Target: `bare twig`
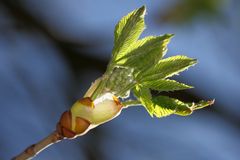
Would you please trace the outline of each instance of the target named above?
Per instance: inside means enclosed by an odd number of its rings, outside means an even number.
[[[53,132],[48,136],[42,140],[37,143],[32,145],[27,148],[21,153],[12,159],[13,160],[24,160],[31,159],[46,148],[52,145],[53,144],[58,142],[62,140],[64,138],[56,131]]]

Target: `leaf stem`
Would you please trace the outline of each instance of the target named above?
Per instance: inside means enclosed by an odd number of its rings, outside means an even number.
[[[25,160],[29,159],[28,160],[33,158],[39,153],[45,149],[53,144],[58,142],[62,140],[64,138],[56,131],[53,132],[48,136],[42,140],[37,143],[32,145],[27,148],[21,153],[15,157],[11,159],[14,160]]]
[[[111,59],[108,66],[107,65],[107,69],[105,73],[103,74],[102,79],[98,85],[93,93],[92,92],[91,99],[94,100],[95,100],[103,90],[106,85],[107,82],[111,74],[114,67],[114,63],[112,61],[112,59]]]
[[[139,100],[130,100],[122,102],[123,107],[126,108],[133,106],[137,106],[142,104],[141,103]]]
[[[135,82],[133,82],[129,84],[123,88],[121,90],[118,94],[118,95],[122,96],[121,95],[126,93],[128,91],[132,89],[137,83]]]

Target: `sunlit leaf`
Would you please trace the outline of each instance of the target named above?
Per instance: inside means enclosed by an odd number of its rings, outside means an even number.
[[[162,36],[153,37],[155,36],[153,36],[147,37],[137,41],[132,45],[130,46],[129,47],[125,55],[124,56],[119,58],[116,63],[119,65],[123,65],[124,66],[133,68],[138,71],[143,71],[143,70],[152,66],[158,62],[165,54],[167,50],[167,45],[170,41],[170,40],[173,35],[171,34],[166,34]]]
[[[154,109],[152,103],[151,98],[152,100],[152,97],[149,89],[148,88],[144,88],[139,85],[137,85],[134,89],[134,91],[133,89],[134,94],[142,104],[151,116],[153,116]]]
[[[186,104],[183,102],[176,99],[170,98],[166,96],[157,96],[159,97],[154,97],[152,101],[153,101],[154,109],[154,114],[155,116],[160,118],[161,117],[167,116],[171,114],[186,115],[188,115],[192,113],[192,111],[190,107]]]
[[[160,79],[152,81],[147,81],[141,84],[144,86],[144,87],[154,89],[152,90],[165,91],[170,91],[181,90],[193,88],[193,86],[185,85],[187,84],[180,83],[174,80],[164,79]]]
[[[154,114],[155,116],[160,118],[161,117],[167,116],[171,114],[177,114],[175,115],[185,116],[190,115],[193,111],[201,108],[206,107],[213,104],[214,102],[214,100],[206,101],[201,101],[197,103],[185,103],[177,99],[172,98],[165,96],[156,96],[158,97],[154,97],[152,100],[154,107]]]
[[[116,58],[118,58],[115,56],[120,56],[125,53],[125,52],[129,47],[131,45],[138,39],[140,35],[143,31],[145,27],[144,20],[144,18],[146,10],[145,6],[142,6],[142,7],[138,9],[133,11],[127,15],[122,18],[116,26],[115,29],[114,36],[114,40],[113,57]]]
[[[195,65],[197,62],[197,60],[181,55],[177,55],[179,56],[174,56],[164,59],[160,60],[157,64],[149,69],[148,70],[137,77],[138,81],[140,81],[140,83],[150,81],[152,81],[164,78],[170,77],[179,73],[187,69],[191,66]]]

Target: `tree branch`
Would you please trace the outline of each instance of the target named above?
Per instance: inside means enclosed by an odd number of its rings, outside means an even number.
[[[32,145],[27,148],[21,153],[15,157],[11,159],[14,160],[22,160],[31,159],[37,155],[39,153],[45,149],[53,144],[58,142],[62,140],[63,139],[63,135],[62,137],[57,131],[52,132],[49,136],[48,136],[42,140],[37,143]]]

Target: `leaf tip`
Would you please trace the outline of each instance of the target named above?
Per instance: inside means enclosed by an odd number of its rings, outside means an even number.
[[[209,106],[214,104],[215,103],[215,99],[211,100],[207,101],[207,102]]]
[[[194,110],[196,110],[204,108],[208,106],[210,106],[214,104],[215,103],[215,99],[211,100],[205,101],[200,101],[199,103],[195,104],[193,103],[191,108]]]
[[[144,5],[137,10],[137,11],[140,16],[142,16],[142,19],[146,13],[146,6]]]
[[[198,63],[198,60],[196,59],[192,59],[192,60],[191,64],[194,65]]]
[[[187,89],[192,89],[196,87],[189,85],[188,86],[187,84]]]
[[[144,5],[140,7],[139,10],[146,11],[146,5]]]
[[[169,34],[166,34],[166,36],[170,37],[168,38],[172,38],[176,35],[172,33]]]

